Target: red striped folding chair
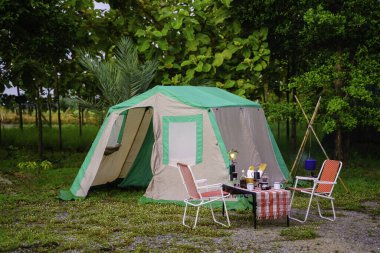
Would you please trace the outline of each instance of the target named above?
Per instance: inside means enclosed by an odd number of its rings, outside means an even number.
[[[197,211],[193,228],[195,228],[198,220],[199,211],[201,206],[209,204],[214,222],[215,222],[224,226],[230,226],[230,222],[226,205],[225,200],[226,197],[230,196],[230,194],[222,190],[222,184],[215,184],[202,186],[198,186],[198,182],[204,182],[204,180],[195,180],[190,166],[181,163],[177,163],[177,166],[181,175],[182,180],[188,194],[188,198],[184,200],[185,204],[185,208],[183,218],[183,226],[191,227],[185,224],[186,218],[188,204],[192,206],[197,207]],[[221,200],[223,203],[226,216],[227,220],[227,224],[222,223],[216,220],[211,202]]]
[[[322,165],[321,169],[317,178],[296,176],[295,186],[289,188],[292,190],[292,194],[290,206],[290,210],[292,207],[295,192],[298,192],[310,195],[310,199],[306,213],[305,218],[302,220],[292,217],[291,210],[290,212],[289,218],[303,223],[307,220],[311,205],[313,197],[315,197],[317,202],[318,212],[320,217],[331,221],[335,221],[336,217],[334,206],[334,198],[331,196],[339,175],[342,165],[342,161],[330,160],[325,160]],[[325,198],[330,200],[333,214],[333,218],[326,217],[322,215],[319,198]],[[312,188],[301,188],[297,187],[299,180],[304,180],[314,182]]]

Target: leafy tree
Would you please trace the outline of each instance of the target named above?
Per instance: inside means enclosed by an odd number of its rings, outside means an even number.
[[[56,75],[55,68],[64,59],[69,59],[71,55],[70,49],[75,45],[77,36],[77,30],[81,14],[80,10],[89,8],[93,3],[89,0],[63,1],[58,0],[50,1],[43,0],[37,1],[15,1],[5,0],[0,3],[0,25],[1,29],[0,50],[0,64],[1,75],[8,83],[12,82],[15,86],[21,86],[29,96],[35,98],[37,112],[38,128],[38,150],[41,157],[43,153],[42,140],[42,103],[41,98],[42,88],[47,86],[51,77]]]
[[[286,1],[278,0],[252,1],[248,0],[232,1],[232,15],[242,22],[242,29],[247,33],[251,32],[256,27],[268,27],[268,43],[271,54],[271,61],[268,67],[263,73],[263,88],[268,87],[263,92],[262,102],[270,101],[267,103],[263,103],[266,109],[274,114],[272,118],[282,119],[286,120],[286,134],[288,141],[290,137],[290,118],[292,123],[291,134],[293,147],[295,147],[296,141],[296,127],[297,116],[295,112],[295,104],[290,104],[291,96],[296,94],[296,88],[289,89],[288,85],[292,78],[302,72],[305,63],[304,58],[305,49],[301,45],[301,37],[300,33],[304,25],[303,16],[307,9],[311,7],[313,3],[311,1],[297,0],[290,0]],[[265,98],[271,94],[276,96],[269,99]]]
[[[241,21],[243,30],[249,33],[254,26],[268,27],[268,41],[271,52],[271,64],[264,73],[263,81],[268,83],[268,90],[280,98],[272,97],[270,102],[265,105],[273,112],[272,116],[279,119],[283,115],[291,115],[296,120],[294,108],[281,105],[282,91],[286,91],[286,95],[288,102],[290,92],[297,93],[311,113],[319,95],[323,96],[323,103],[319,116],[326,133],[335,133],[335,158],[343,159],[343,150],[342,143],[343,135],[358,127],[369,126],[378,128],[378,96],[379,88],[376,82],[378,78],[379,42],[379,1],[372,0],[322,1],[281,1],[277,0],[257,1],[242,0],[232,2],[233,8],[232,14]],[[274,99],[277,104],[271,104]]]
[[[129,38],[122,38],[116,45],[114,52],[114,56],[104,61],[100,61],[97,57],[91,56],[87,51],[82,51],[80,61],[86,69],[92,73],[97,80],[97,83],[102,95],[102,99],[98,101],[96,106],[101,109],[104,109],[128,99],[146,90],[154,77],[157,69],[158,62],[155,60],[152,61],[148,60],[143,63],[140,63],[137,48]]]
[[[257,96],[256,92],[260,85],[261,72],[268,66],[270,53],[266,39],[268,30],[258,28],[250,34],[243,35],[240,22],[230,15],[231,10],[230,1],[195,0],[175,1],[125,1],[109,0],[111,7],[120,11],[125,19],[127,32],[136,38],[139,52],[144,53],[145,57],[151,57],[158,50],[161,56],[157,80],[165,85],[180,85],[187,84],[194,85],[205,84],[214,85],[232,91],[241,96],[252,97]]]
[[[348,139],[348,133],[358,127],[374,127],[380,130],[379,104],[380,80],[380,36],[378,32],[380,28],[380,2],[375,0],[358,1],[354,0],[346,1],[322,1],[314,7],[307,10],[304,15],[305,25],[301,32],[303,47],[309,49],[305,55],[308,60],[308,71],[294,79],[292,86],[300,90],[304,95],[304,103],[310,105],[310,101],[316,101],[316,96],[322,95],[324,100],[321,117],[325,133],[335,132],[335,157],[343,160],[343,139]]]

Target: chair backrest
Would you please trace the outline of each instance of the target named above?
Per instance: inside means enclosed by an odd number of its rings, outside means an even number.
[[[320,181],[324,181],[331,182],[335,183],[336,182],[340,172],[342,166],[342,162],[341,161],[333,160],[325,160],[321,168],[321,170],[318,177]],[[333,184],[318,184],[317,189],[316,187],[316,192],[322,193],[327,193],[331,194],[334,186]]]
[[[195,182],[193,174],[191,170],[190,166],[181,163],[177,163],[177,166],[181,175],[182,180],[188,194],[190,198],[196,199],[200,199],[201,197],[197,189],[197,186]]]

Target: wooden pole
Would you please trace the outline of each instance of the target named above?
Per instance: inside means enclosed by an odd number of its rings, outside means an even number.
[[[297,164],[298,164],[305,146],[307,141],[307,139],[310,133],[310,129],[312,124],[313,124],[315,119],[320,105],[320,101],[321,97],[320,97],[315,108],[311,119],[310,122],[307,119],[308,127],[306,131],[302,142],[299,150],[297,154],[296,158],[294,162],[291,170],[289,176],[291,176]],[[297,97],[295,96],[297,101],[298,101]]]
[[[308,129],[310,128],[314,135],[326,158],[327,159],[329,160],[330,159],[322,145],[317,135],[316,134],[312,125],[314,122],[315,121],[309,121],[309,120],[301,104],[296,96],[295,97],[295,98],[300,107],[302,112],[308,123]],[[349,193],[349,191],[343,180],[339,176],[339,181],[341,182],[343,186],[346,191],[346,193]],[[319,103],[321,98],[320,96],[317,105],[319,108]],[[311,119],[313,120],[313,118]]]
[[[318,143],[325,155],[327,159],[329,159],[327,154],[320,141],[318,137],[315,132],[313,127],[312,124],[308,123],[310,122],[307,115],[306,114],[301,104],[296,96],[295,97],[295,98],[300,107],[301,110],[310,127],[310,128],[314,135]],[[321,98],[320,96],[318,101],[318,103]]]

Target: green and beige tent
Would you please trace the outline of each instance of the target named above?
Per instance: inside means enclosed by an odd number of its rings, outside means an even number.
[[[60,198],[65,199],[82,198],[87,195],[90,187],[115,182],[122,187],[146,187],[144,198],[152,201],[171,200],[184,200],[185,192],[180,175],[176,167],[177,162],[193,165],[193,171],[196,178],[207,179],[209,184],[222,182],[227,183],[229,179],[229,167],[228,150],[233,149],[238,151],[236,166],[238,173],[252,165],[267,163],[266,172],[271,183],[288,178],[288,171],[268,125],[263,110],[259,104],[214,87],[180,86],[157,86],[142,94],[110,108],[104,121],[69,191],[61,191]]]

